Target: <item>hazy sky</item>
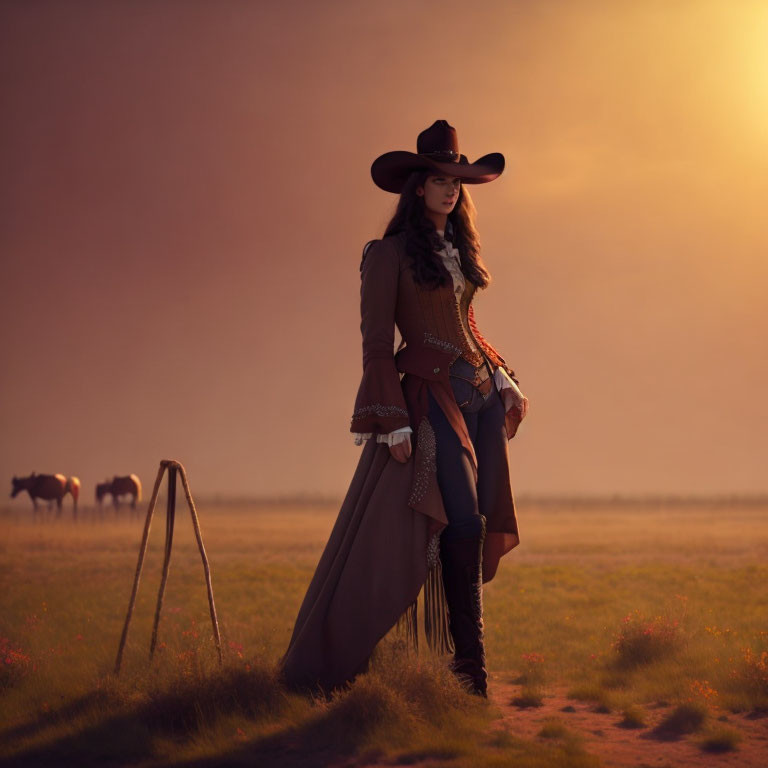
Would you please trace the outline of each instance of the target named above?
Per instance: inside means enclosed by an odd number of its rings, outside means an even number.
[[[529,416],[510,445],[513,487],[519,493],[767,492],[768,416],[768,226],[768,3],[724,0],[421,1],[135,2],[19,2],[0,3],[0,480],[35,470],[79,475],[89,501],[95,481],[137,471],[150,486],[160,458],[177,458],[187,466],[193,491],[245,494],[344,493],[358,458],[348,427],[361,372],[358,264],[363,243],[381,234],[397,198],[374,187],[368,170],[375,156],[395,148],[415,151],[416,135],[438,118],[450,121],[470,162],[491,151],[503,152],[508,166],[497,182],[472,188],[491,287],[475,300],[479,327],[516,371],[531,404]]]

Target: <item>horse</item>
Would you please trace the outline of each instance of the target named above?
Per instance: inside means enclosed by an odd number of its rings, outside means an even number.
[[[69,492],[73,498],[73,517],[77,519],[77,503],[79,496],[80,480],[75,477],[68,478],[61,474],[48,475],[33,473],[26,477],[12,477],[12,485],[11,498],[15,498],[21,491],[27,491],[32,500],[35,513],[38,511],[37,498],[51,502],[55,500],[57,507],[57,517],[61,517],[63,497]]]
[[[112,480],[97,484],[95,488],[95,495],[97,504],[101,507],[104,496],[111,493],[115,511],[119,506],[119,497],[126,495],[132,496],[131,507],[135,511],[137,502],[141,500],[141,495],[142,487],[139,477],[134,474],[127,476],[114,476]]]
[[[73,476],[68,478],[67,477],[66,491],[72,495],[73,501],[73,513],[75,520],[77,517],[77,507],[81,484],[79,478]]]

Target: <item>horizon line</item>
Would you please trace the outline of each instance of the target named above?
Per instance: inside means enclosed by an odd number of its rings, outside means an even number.
[[[593,503],[610,502],[677,502],[688,503],[692,502],[739,503],[768,503],[768,492],[748,493],[743,492],[691,493],[674,492],[622,493],[524,493],[514,494],[515,502],[538,503],[583,502]],[[198,498],[202,501],[222,503],[297,504],[342,504],[344,495],[314,494],[228,494],[216,492],[198,494]]]

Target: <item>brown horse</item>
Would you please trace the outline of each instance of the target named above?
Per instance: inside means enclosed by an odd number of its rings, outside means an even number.
[[[77,507],[81,484],[79,478],[73,476],[68,478],[67,479],[66,492],[71,493],[73,500],[73,512],[75,519],[77,516]]]
[[[135,511],[137,502],[141,500],[141,482],[137,475],[132,474],[128,476],[114,476],[112,480],[97,484],[95,490],[95,495],[98,505],[101,506],[104,497],[109,493],[112,497],[113,503],[116,510],[119,508],[119,496],[131,495],[132,499],[131,506]]]
[[[37,498],[51,502],[55,500],[57,507],[57,517],[61,516],[63,498],[69,492],[73,498],[73,513],[75,520],[77,516],[77,504],[79,496],[80,482],[78,478],[74,477],[68,478],[60,474],[50,475],[42,474],[38,475],[34,472],[29,476],[20,478],[15,476],[12,479],[12,486],[11,497],[15,498],[20,492],[27,491],[32,500],[35,513],[38,509]]]

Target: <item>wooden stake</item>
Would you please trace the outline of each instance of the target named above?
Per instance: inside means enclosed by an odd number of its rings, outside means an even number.
[[[156,647],[158,630],[169,569],[175,520],[176,474],[180,473],[204,569],[210,612],[219,664],[223,663],[220,635],[212,588],[210,569],[202,538],[199,521],[184,467],[180,462],[173,460],[161,460],[160,465],[147,512],[132,592],[118,650],[114,674],[119,675],[129,626],[134,608],[153,515],[162,478],[168,469],[168,493],[166,511],[166,531],[164,561],[153,626],[149,657],[151,662]]]
[[[191,493],[186,473],[182,465],[179,462],[178,466],[180,471],[182,482],[189,508],[205,574],[210,613],[211,617],[214,636],[219,662],[221,664],[223,660],[219,628],[212,587],[209,563],[204,546],[198,518],[194,502]]]
[[[168,468],[168,489],[166,515],[166,534],[164,559],[161,580],[159,588],[150,647],[149,658],[152,662],[157,640],[157,634],[164,594],[168,576],[175,520],[175,508],[177,467],[171,464]]]

